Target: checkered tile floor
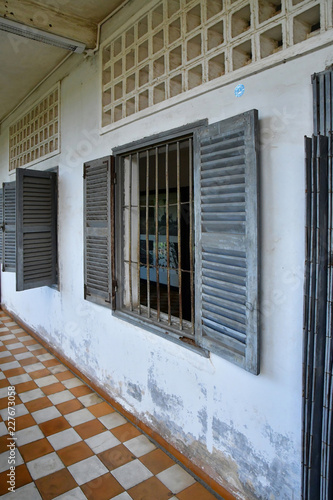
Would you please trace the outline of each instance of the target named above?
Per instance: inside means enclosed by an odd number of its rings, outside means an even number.
[[[8,416],[8,387],[15,386],[16,394],[15,419],[15,500],[55,499],[60,500],[132,500],[214,500],[214,496],[181,467],[78,378],[3,312],[0,311],[0,495],[2,499],[14,498],[8,490],[10,451],[8,444],[12,443],[10,420]]]

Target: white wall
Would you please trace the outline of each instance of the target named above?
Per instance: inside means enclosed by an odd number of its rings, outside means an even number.
[[[42,335],[53,346],[127,409],[163,436],[223,485],[234,490],[243,499],[299,499],[301,478],[302,309],[303,304],[304,224],[304,135],[312,134],[312,113],[311,74],[320,71],[333,62],[332,52],[327,48],[241,80],[245,87],[245,94],[238,99],[234,94],[235,83],[222,87],[153,114],[103,135],[99,135],[99,60],[75,56],[12,117],[11,122],[58,79],[62,79],[61,86],[61,154],[37,165],[38,170],[59,165],[59,240],[60,292],[47,287],[23,292],[15,292],[15,273],[2,273],[2,303]],[[262,280],[261,374],[254,376],[214,355],[209,359],[113,317],[109,310],[83,300],[83,162],[109,154],[113,147],[204,118],[211,123],[253,108],[259,109],[261,132],[261,222]],[[0,181],[6,181],[14,177],[8,173],[8,122],[2,126],[0,138]]]

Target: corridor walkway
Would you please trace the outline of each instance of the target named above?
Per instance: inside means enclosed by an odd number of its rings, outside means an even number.
[[[20,500],[85,500],[214,500],[214,496],[177,463],[77,377],[63,364],[1,310],[0,312],[0,498]],[[15,474],[10,475],[10,468],[15,464]],[[9,489],[12,485],[16,492],[14,497]],[[16,393],[16,404],[14,405],[14,389]]]

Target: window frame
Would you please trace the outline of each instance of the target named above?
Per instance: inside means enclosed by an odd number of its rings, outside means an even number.
[[[123,246],[123,241],[124,231],[121,208],[123,200],[123,180],[121,174],[121,163],[124,156],[138,150],[159,145],[171,141],[194,136],[195,132],[208,124],[208,120],[205,119],[161,133],[150,136],[124,145],[113,149],[113,153],[115,157],[115,166],[116,178],[114,208],[114,213],[115,227],[118,228],[118,233],[114,239],[114,249],[113,253],[114,263],[114,267],[116,274],[116,282],[117,290],[114,310],[113,315],[142,328],[188,348],[206,357],[209,357],[209,351],[199,346],[196,342],[194,333],[193,338],[184,337],[181,331],[177,331],[168,325],[162,325],[152,319],[142,318],[138,315],[122,308],[122,296],[124,291],[123,278],[123,261],[121,258]],[[193,185],[196,181],[194,164],[193,165]],[[195,227],[195,223],[193,223],[193,230]],[[195,317],[193,323],[195,327]]]

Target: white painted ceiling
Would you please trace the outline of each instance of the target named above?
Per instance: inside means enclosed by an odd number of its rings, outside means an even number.
[[[27,0],[0,0],[0,17],[11,19],[27,26],[40,29],[84,43],[90,49],[96,46],[98,24],[122,4],[125,0],[39,0],[35,1]],[[0,31],[0,123],[33,89],[42,80],[62,61],[69,52],[46,44],[9,33]]]

